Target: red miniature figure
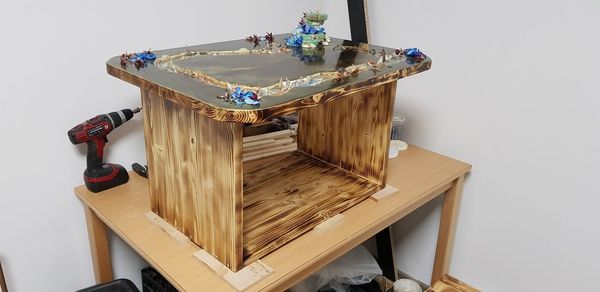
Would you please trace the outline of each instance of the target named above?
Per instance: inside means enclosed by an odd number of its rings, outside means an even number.
[[[255,47],[259,46],[259,42],[260,38],[256,35],[253,35],[248,37],[247,36],[246,41],[251,42],[255,43],[254,44],[254,48]]]
[[[144,62],[141,60],[139,59],[135,61],[134,64],[135,68],[138,70],[143,67],[144,67]]]
[[[265,39],[269,44],[273,42],[274,40],[273,34],[272,33],[268,33],[268,31],[264,37]]]
[[[254,43],[254,47],[260,46],[259,45],[260,38],[256,35],[251,35],[253,36],[246,37],[246,39],[245,40],[249,42],[253,42]]]
[[[126,68],[127,66],[127,64],[132,55],[133,54],[129,54],[126,52],[122,54],[121,53],[120,60],[120,64],[122,68]]]

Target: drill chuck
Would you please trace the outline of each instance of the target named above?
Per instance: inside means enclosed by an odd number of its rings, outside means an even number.
[[[124,109],[120,111],[113,112],[106,114],[111,122],[113,129],[118,127],[124,123],[132,118],[134,114],[132,110],[130,109]]]

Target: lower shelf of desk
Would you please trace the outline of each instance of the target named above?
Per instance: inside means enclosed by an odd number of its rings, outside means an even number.
[[[303,153],[298,151],[284,154],[244,163],[243,225],[244,251],[244,262],[248,264],[262,257],[288,242],[305,233],[329,218],[350,208],[379,190],[380,186],[364,178]]]

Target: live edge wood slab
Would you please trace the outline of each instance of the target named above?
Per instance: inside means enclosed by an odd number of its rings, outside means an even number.
[[[316,57],[310,52],[286,49],[275,44],[283,43],[284,35],[276,35],[274,46],[268,50],[240,40],[167,50],[156,51],[157,61],[137,70],[133,65],[121,66],[118,55],[106,62],[109,74],[140,87],[142,99],[151,209],[232,270],[236,271],[296,238],[328,218],[353,206],[385,186],[390,129],[397,79],[427,70],[432,65],[429,57],[414,61],[402,59],[371,67],[367,63],[376,64],[382,51],[392,53],[394,49],[334,39]],[[264,121],[276,116],[299,111],[298,151],[271,159],[243,163],[243,124]],[[253,89],[276,87],[292,80],[306,80],[309,75],[321,80],[306,86],[295,86],[271,95],[263,95],[259,105],[238,105],[216,97],[224,94],[227,83]],[[353,75],[333,80],[339,69],[360,68]]]
[[[119,55],[107,60],[107,71],[111,75],[152,92],[159,93],[164,98],[194,110],[204,116],[220,121],[251,123],[266,120],[272,117],[298,111],[300,109],[314,106],[345,95],[350,92],[358,91],[402,78],[427,70],[431,67],[431,59],[427,58],[413,64],[403,62],[382,68],[376,72],[364,72],[341,83],[329,82],[317,86],[298,88],[278,97],[265,97],[259,108],[242,107],[214,98],[223,94],[223,88],[203,83],[183,74],[174,74],[151,64],[139,70],[132,65],[121,68]],[[200,69],[208,75],[220,80],[234,84],[248,84],[252,86],[263,86],[277,83],[281,78],[289,80],[322,72],[335,72],[338,68],[378,60],[369,51],[379,52],[383,50],[391,54],[395,49],[331,38],[331,44],[325,47],[324,54],[319,60],[310,62],[302,59],[304,55],[293,50],[286,53],[241,55],[222,55],[218,56],[200,55],[180,62],[182,67],[193,69]],[[252,43],[242,40],[224,42],[155,51],[158,57],[165,55],[175,55],[187,52],[202,52],[236,50],[243,48],[249,50],[255,49]],[[289,35],[275,35],[275,42],[284,43],[284,37]],[[339,45],[354,46],[356,50],[342,50]]]

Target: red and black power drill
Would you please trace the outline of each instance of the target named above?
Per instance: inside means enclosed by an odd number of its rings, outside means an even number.
[[[142,108],[126,109],[96,116],[74,127],[68,131],[68,137],[73,144],[87,143],[87,168],[84,172],[84,179],[86,187],[93,192],[98,192],[126,183],[129,178],[128,174],[124,167],[117,164],[107,163],[103,163],[103,151],[105,145],[108,141],[106,137],[113,130],[132,118],[134,114],[140,112]]]

